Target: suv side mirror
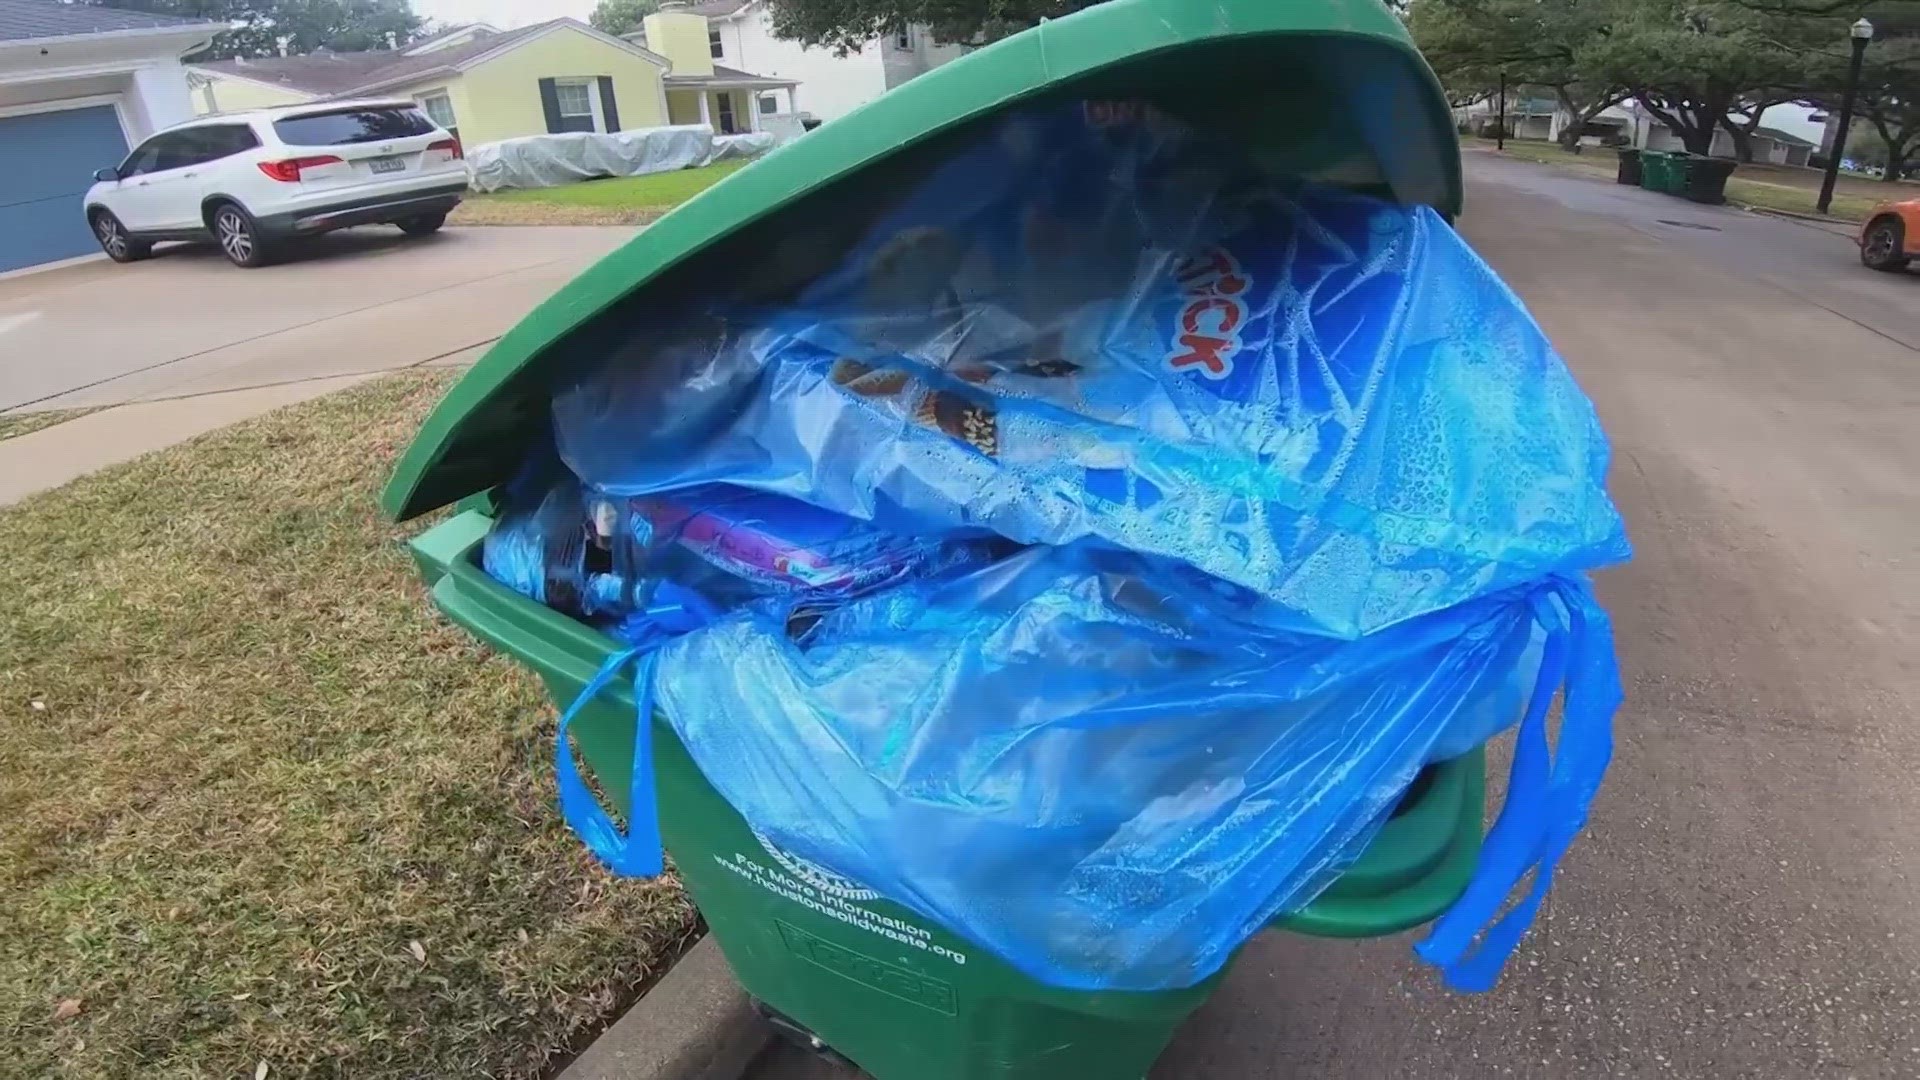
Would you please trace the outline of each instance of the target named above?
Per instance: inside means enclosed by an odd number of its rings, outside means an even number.
[[[109,182],[116,181],[120,179],[117,169],[109,167],[96,170],[93,175],[94,179],[101,182]]]

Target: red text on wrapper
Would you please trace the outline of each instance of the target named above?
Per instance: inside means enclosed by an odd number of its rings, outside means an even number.
[[[1175,269],[1175,278],[1186,300],[1175,321],[1171,348],[1166,361],[1169,369],[1177,373],[1192,369],[1211,379],[1223,379],[1233,371],[1233,359],[1241,347],[1239,332],[1249,315],[1243,297],[1252,283],[1238,262],[1226,249],[1215,247],[1182,259]]]

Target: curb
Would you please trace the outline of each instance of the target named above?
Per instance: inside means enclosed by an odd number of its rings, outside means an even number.
[[[1822,225],[1846,227],[1850,231],[1856,230],[1864,223],[1848,219],[1776,209],[1742,202],[1729,198],[1729,202],[1748,212]]]
[[[678,960],[665,976],[559,1074],[557,1080],[738,1080],[773,1038],[773,1028],[755,1013],[748,996],[736,981],[710,933]]]

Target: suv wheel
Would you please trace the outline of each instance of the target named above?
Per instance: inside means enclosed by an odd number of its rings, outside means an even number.
[[[248,268],[263,266],[270,262],[272,254],[251,216],[236,203],[220,203],[213,211],[211,225],[214,237],[223,254],[235,265]]]
[[[1890,216],[1874,221],[1863,235],[1861,245],[1861,260],[1867,266],[1877,270],[1896,271],[1905,267],[1909,260],[1902,254],[1904,239],[1902,223],[1897,219]]]
[[[115,215],[104,209],[96,209],[90,217],[91,227],[104,252],[116,263],[127,263],[147,258],[151,253],[151,244],[134,239]]]
[[[438,213],[409,218],[396,223],[405,235],[412,237],[426,236],[438,231],[445,223],[447,215],[443,213]]]

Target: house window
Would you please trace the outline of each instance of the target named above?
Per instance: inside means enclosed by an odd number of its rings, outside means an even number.
[[[428,116],[439,126],[458,136],[458,122],[449,95],[443,91],[434,91],[423,95],[417,99]]]
[[[724,58],[724,48],[720,28],[716,26],[709,26],[708,39],[711,58],[716,59]]]
[[[777,111],[777,97],[773,94],[767,94],[759,95],[758,100],[759,110],[762,115],[774,115]]]
[[[561,123],[560,130],[564,132],[596,132],[605,130],[598,116],[598,104],[593,81],[585,79],[556,80],[555,89]]]
[[[901,29],[895,37],[895,47],[901,51],[913,51],[913,41],[912,28],[908,26]]]
[[[737,130],[733,108],[733,96],[731,92],[724,92],[716,95],[719,131],[723,134],[736,134]]]

